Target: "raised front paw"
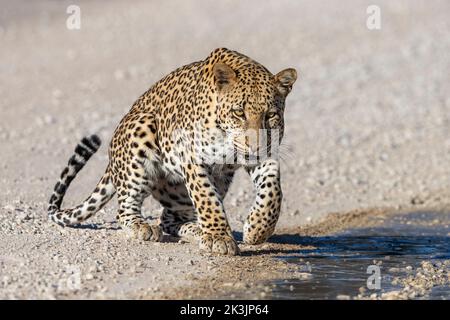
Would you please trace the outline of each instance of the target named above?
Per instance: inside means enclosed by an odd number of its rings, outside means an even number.
[[[227,235],[223,236],[224,235],[218,235],[202,234],[199,245],[201,251],[222,255],[239,255],[240,252],[236,242],[231,236]]]
[[[146,223],[137,223],[129,227],[129,232],[132,237],[139,240],[159,242],[161,241],[163,237],[163,233],[161,228],[157,225],[150,225]]]
[[[254,245],[260,244],[265,242],[273,233],[275,228],[274,227],[266,226],[260,226],[252,225],[247,222],[244,226],[243,235],[243,242],[247,244]]]

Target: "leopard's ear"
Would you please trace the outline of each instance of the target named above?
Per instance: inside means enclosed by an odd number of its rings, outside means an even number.
[[[228,90],[237,82],[236,74],[233,69],[224,63],[220,62],[217,62],[213,67],[213,71],[215,79],[215,83],[219,91],[223,91]]]
[[[297,72],[296,70],[292,68],[288,68],[288,69],[283,70],[276,74],[275,77],[275,83],[278,89],[283,96],[287,96],[291,90],[293,85],[295,82],[297,78]]]

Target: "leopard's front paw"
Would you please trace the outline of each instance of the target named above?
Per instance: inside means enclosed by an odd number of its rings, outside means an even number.
[[[161,228],[157,225],[150,225],[146,223],[136,223],[130,227],[130,233],[133,238],[140,240],[148,241],[159,242],[161,241],[163,237],[163,233]]]
[[[203,234],[200,239],[200,242],[199,246],[201,251],[222,255],[239,255],[240,251],[238,246],[235,240],[231,236],[227,235],[223,236],[221,235],[217,235]]]
[[[264,243],[273,233],[275,228],[273,227],[267,227],[265,228],[252,225],[248,223],[245,223],[243,233],[243,242],[246,244],[255,245]]]

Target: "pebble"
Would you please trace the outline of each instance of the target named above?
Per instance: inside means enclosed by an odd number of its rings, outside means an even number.
[[[13,211],[17,208],[16,207],[10,204],[7,205],[2,208],[9,211]]]
[[[311,273],[301,272],[296,272],[295,275],[296,278],[303,280],[307,280],[313,278],[313,275]]]

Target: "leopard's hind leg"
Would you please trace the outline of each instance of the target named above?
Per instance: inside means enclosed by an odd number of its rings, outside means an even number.
[[[118,188],[118,198],[119,208],[117,218],[122,228],[132,237],[140,240],[161,241],[162,239],[162,229],[157,225],[152,225],[146,222],[141,214],[141,209],[143,201],[145,198],[144,193],[138,185],[126,184],[125,187]]]
[[[153,189],[152,194],[155,199],[158,200],[163,207],[163,211],[160,217],[160,226],[165,233],[178,237],[182,237],[188,240],[195,240],[199,239],[201,232],[200,227],[197,222],[197,217],[196,213],[185,186],[184,183],[171,182],[166,179],[162,179],[158,181],[158,186]]]
[[[174,236],[181,237],[188,240],[198,241],[201,236],[201,230],[199,224],[197,223],[196,212],[192,209],[190,210],[176,211],[172,209],[164,208],[160,218],[160,224],[164,232]]]
[[[162,231],[159,225],[152,225],[146,222],[141,213],[141,208],[144,200],[150,193],[152,188],[158,181],[159,160],[157,154],[157,148],[155,142],[155,132],[154,121],[150,114],[135,114],[131,120],[123,121],[116,130],[111,146],[110,154],[111,158],[112,177],[116,187],[119,207],[117,217],[120,225],[129,235],[140,240],[162,241]]]

